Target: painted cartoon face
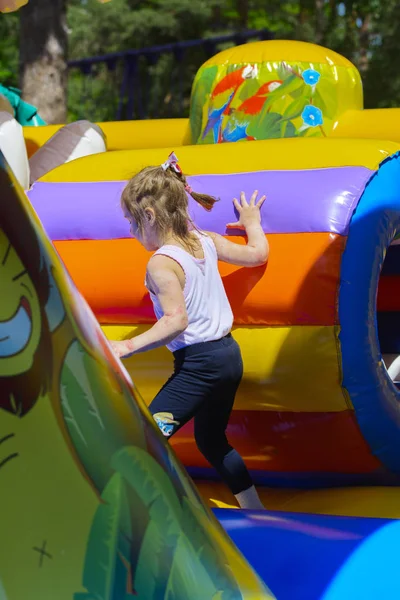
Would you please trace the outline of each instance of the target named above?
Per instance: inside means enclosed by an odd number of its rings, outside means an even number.
[[[31,368],[34,356],[40,340],[41,326],[41,316],[39,299],[32,281],[27,271],[4,232],[0,228],[0,287],[1,291],[0,302],[0,376],[11,376],[18,375],[27,371]]]

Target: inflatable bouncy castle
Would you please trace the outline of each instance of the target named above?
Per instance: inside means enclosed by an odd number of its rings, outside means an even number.
[[[193,86],[190,120],[101,125],[109,150],[62,164],[38,179],[24,198],[7,166],[2,169],[0,272],[3,294],[0,299],[0,383],[3,393],[0,446],[5,452],[0,475],[6,476],[6,493],[0,496],[7,542],[0,546],[0,578],[6,599],[58,600],[152,598],[323,600],[399,598],[396,551],[400,536],[400,442],[399,393],[386,368],[400,351],[398,329],[398,237],[400,230],[400,150],[395,131],[378,139],[385,126],[384,117],[374,129],[374,111],[363,111],[361,81],[354,66],[333,52],[312,45],[293,42],[263,42],[231,49],[212,58],[200,69]],[[242,189],[247,194],[256,189],[268,196],[262,210],[262,226],[271,246],[268,264],[251,270],[221,264],[221,273],[235,315],[234,332],[244,357],[244,375],[227,433],[253,473],[268,511],[238,511],[196,449],[189,423],[166,445],[145,407],[171,372],[172,361],[167,351],[159,350],[132,357],[123,366],[113,357],[106,340],[132,337],[155,321],[143,282],[148,255],[130,235],[118,203],[125,182],[143,166],[162,164],[173,147],[194,189],[220,197],[211,214],[190,203],[191,215],[200,228],[228,235],[225,224],[236,220],[232,200]],[[358,113],[364,129],[370,121],[371,140],[345,136],[347,115]],[[41,146],[57,129],[46,127],[24,131],[27,144]],[[237,243],[245,243],[241,231],[228,232]],[[182,463],[197,485],[197,492],[183,469]],[[201,497],[215,509],[212,516]],[[30,511],[22,510],[28,497]]]
[[[306,480],[313,485],[354,482],[389,482],[399,470],[397,448],[400,438],[388,407],[396,407],[397,392],[380,358],[375,305],[380,269],[387,249],[396,235],[400,180],[396,145],[332,140],[279,140],[254,144],[181,148],[179,159],[191,175],[189,184],[201,193],[214,193],[221,199],[210,214],[191,203],[192,217],[200,228],[226,235],[226,223],[236,220],[231,199],[242,189],[247,195],[257,188],[268,195],[261,221],[270,243],[269,266],[250,270],[221,264],[223,279],[235,316],[235,335],[242,348],[245,372],[229,428],[229,437],[263,484],[295,485]],[[129,230],[117,202],[129,174],[148,164],[161,164],[166,155],[164,150],[147,150],[96,156],[72,163],[49,174],[32,188],[28,196],[67,268],[110,339],[130,338],[156,320],[144,284],[145,267],[150,256],[136,240],[129,239]],[[166,349],[131,357],[126,364],[145,400],[149,403],[172,371],[172,359]],[[190,424],[171,440],[179,456],[194,472],[207,466],[194,444]],[[242,232],[230,233],[231,239],[243,241]]]

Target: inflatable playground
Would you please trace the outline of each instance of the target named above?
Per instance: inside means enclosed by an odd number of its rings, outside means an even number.
[[[400,420],[396,362],[400,351],[400,132],[393,126],[400,110],[364,110],[359,72],[345,58],[318,46],[297,42],[268,41],[236,47],[219,53],[200,68],[193,85],[190,119],[19,128],[12,118],[7,120],[20,144],[2,146],[0,221],[0,387],[1,391],[0,456],[2,535],[0,546],[0,600],[134,600],[263,600],[317,600],[398,599],[397,551],[400,537]],[[233,335],[241,345],[244,373],[227,435],[251,469],[267,511],[240,510],[196,449],[190,423],[167,444],[145,408],[172,371],[172,357],[164,348],[120,361],[113,356],[107,339],[126,339],[151,326],[155,319],[143,281],[148,254],[130,235],[118,203],[125,182],[143,166],[161,164],[174,148],[193,188],[220,198],[211,214],[189,204],[198,227],[227,235],[226,224],[235,220],[232,198],[242,190],[248,194],[257,189],[268,196],[262,210],[262,225],[271,247],[268,265],[248,270],[221,264],[221,273],[235,316]],[[22,165],[26,184],[20,186],[15,165]],[[228,232],[239,243],[244,243],[242,231]]]

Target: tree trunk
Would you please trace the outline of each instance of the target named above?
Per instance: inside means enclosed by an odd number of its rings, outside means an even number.
[[[66,0],[32,0],[20,10],[20,84],[23,100],[35,106],[44,120],[49,123],[65,123],[67,114],[67,35],[66,12]]]

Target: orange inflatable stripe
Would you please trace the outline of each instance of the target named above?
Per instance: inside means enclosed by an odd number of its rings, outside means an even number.
[[[377,311],[387,312],[400,311],[400,276],[392,275],[385,276],[382,276],[379,281],[377,305]]]
[[[339,280],[339,266],[346,238],[328,233],[276,234],[268,236],[270,247],[270,258],[267,266],[248,269],[221,263],[220,269],[228,296],[231,303],[237,325],[332,325],[337,323],[336,297]],[[130,239],[107,240],[58,241],[54,244],[77,286],[102,324],[142,324],[154,322],[154,314],[149,296],[144,286],[145,271],[150,255],[136,240]],[[231,239],[237,243],[245,243],[244,239],[236,237]]]

